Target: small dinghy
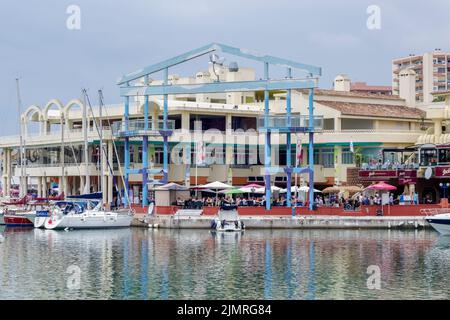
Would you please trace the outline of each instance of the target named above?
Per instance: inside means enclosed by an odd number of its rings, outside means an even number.
[[[225,232],[236,232],[243,231],[245,227],[243,222],[239,218],[237,207],[236,205],[228,204],[221,204],[219,212],[217,218],[212,221],[211,228],[216,231]]]

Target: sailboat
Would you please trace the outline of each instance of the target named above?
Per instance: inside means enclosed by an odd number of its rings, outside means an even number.
[[[133,219],[133,214],[130,208],[112,211],[107,210],[103,202],[103,198],[96,200],[91,197],[88,199],[78,199],[81,197],[76,197],[77,199],[61,201],[55,202],[50,212],[50,217],[45,218],[44,227],[47,229],[57,230],[84,229],[98,229],[113,228],[130,227]],[[100,89],[99,91],[100,131],[95,120],[94,123],[99,135],[101,148],[100,157],[104,156],[103,140],[102,133],[102,114],[103,102]],[[87,101],[94,118],[94,114],[86,90],[83,90],[85,101],[85,109]],[[102,174],[104,171],[104,165],[107,161],[110,170],[112,170],[112,166],[107,160],[102,162]],[[103,196],[103,184],[100,178],[100,185],[101,193]],[[117,150],[115,150],[117,157]]]

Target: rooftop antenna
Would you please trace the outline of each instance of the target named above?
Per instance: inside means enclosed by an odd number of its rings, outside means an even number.
[[[222,66],[224,65],[224,62],[225,58],[221,58],[216,54],[214,53],[209,56],[210,58],[210,63],[212,63],[213,72],[215,75],[217,79],[216,81],[218,82],[219,80],[219,74],[216,72],[215,65]]]

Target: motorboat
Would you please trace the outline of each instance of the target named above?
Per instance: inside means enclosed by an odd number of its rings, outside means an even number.
[[[87,200],[83,201],[60,201],[55,203],[53,208],[50,211],[50,217],[46,218],[44,223],[45,229],[56,230],[85,229],[98,229],[115,228],[130,227],[132,222],[133,216],[129,210],[125,211],[110,211],[103,209],[101,201],[96,201]]]
[[[9,214],[4,214],[4,218],[5,224],[8,227],[22,227],[26,228],[34,226],[33,222],[27,218],[24,214],[11,214],[7,213]]]
[[[48,205],[45,205],[37,203],[30,203],[23,207],[15,207],[11,208],[7,207],[2,211],[2,219],[4,220],[4,224],[9,227],[28,227],[32,226],[37,227],[43,227],[43,222],[42,220],[49,216]]]
[[[222,204],[220,207],[217,218],[212,221],[211,227],[214,231],[227,232],[236,232],[243,231],[245,227],[243,222],[239,218],[237,207],[236,205],[228,204]]]
[[[450,235],[450,213],[442,213],[444,214],[439,214],[432,216],[428,216],[425,218],[428,223],[436,230],[440,233],[444,235]]]

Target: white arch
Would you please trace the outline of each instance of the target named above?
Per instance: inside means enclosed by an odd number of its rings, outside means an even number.
[[[35,121],[42,121],[43,117],[43,115],[42,111],[40,107],[36,105],[32,105],[28,107],[24,113],[22,113],[22,121],[23,123],[27,123],[30,119],[29,120],[31,114],[32,117],[32,120]],[[38,118],[37,119],[33,119],[36,114],[37,114]]]
[[[64,117],[67,119],[69,119],[69,114],[72,107],[77,106],[81,107],[83,113],[86,107],[80,99],[71,99],[66,105],[63,110]]]
[[[53,106],[57,106],[61,114],[61,117],[65,116],[64,115],[64,107],[60,100],[58,99],[51,99],[46,105],[43,110],[43,116],[44,120],[49,120],[48,113],[49,109]]]

